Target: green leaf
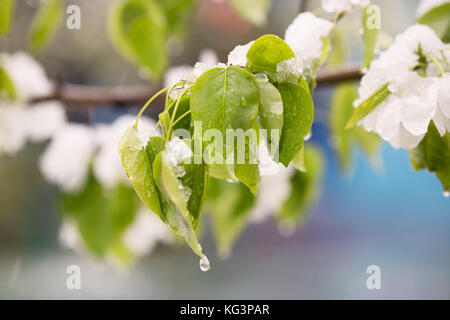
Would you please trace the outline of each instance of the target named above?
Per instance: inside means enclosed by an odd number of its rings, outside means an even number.
[[[119,153],[121,157],[123,166],[136,192],[142,201],[155,213],[164,221],[164,217],[161,210],[159,195],[154,179],[152,171],[152,164],[156,155],[162,150],[163,144],[161,137],[151,137],[146,146],[139,136],[136,125],[134,125],[126,130],[119,143]]]
[[[187,25],[192,15],[192,12],[195,6],[195,0],[157,0],[158,3],[163,11],[166,18],[167,22],[168,29],[171,35],[178,37],[183,37],[185,34],[187,29]]]
[[[41,4],[33,19],[29,32],[29,40],[30,50],[33,52],[41,52],[50,42],[52,40],[62,21],[63,15],[63,5],[61,0],[44,0]]]
[[[0,0],[0,35],[5,35],[9,32],[13,14],[15,5],[15,0]]]
[[[441,40],[445,43],[450,43],[450,3],[446,3],[432,9],[426,13],[418,19],[418,23],[426,25],[433,29]]]
[[[303,85],[288,83],[281,83],[278,88],[283,100],[284,112],[284,121],[282,133],[280,141],[280,152],[279,157],[282,164],[287,167],[290,162],[297,154],[303,146],[304,137],[309,133],[312,125],[314,114],[314,105],[310,94],[302,78]]]
[[[386,83],[371,96],[360,104],[354,111],[352,116],[346,125],[346,129],[350,129],[356,126],[358,122],[368,115],[368,114],[387,98],[391,93],[388,88],[389,84],[390,83]]]
[[[330,103],[329,126],[335,152],[339,161],[341,168],[344,172],[348,172],[351,166],[351,152],[353,147],[360,146],[371,159],[375,165],[379,158],[377,151],[380,145],[380,138],[376,134],[367,132],[359,127],[355,127],[346,131],[345,127],[352,115],[353,109],[353,103],[358,97],[358,92],[355,84],[351,83],[344,83],[337,86],[332,95]]]
[[[255,198],[251,192],[242,184],[238,183],[231,183],[212,178],[208,189],[207,204],[207,208],[212,216],[212,226],[219,255],[224,258],[228,257],[232,247],[237,238],[242,232],[248,223],[249,218],[249,214],[255,202]]]
[[[202,130],[217,129],[221,131],[224,137],[226,136],[226,129],[241,129],[246,130],[252,128],[253,124],[257,117],[259,101],[259,93],[255,78],[247,71],[235,66],[224,68],[215,68],[208,71],[199,78],[192,90],[191,97],[192,120],[202,122]]]
[[[233,130],[242,129],[244,133],[253,128],[257,117],[259,104],[259,91],[255,79],[252,74],[245,70],[235,66],[224,68],[217,68],[210,70],[202,75],[197,81],[192,90],[191,97],[191,113],[193,121],[199,121],[202,128],[196,128],[197,134],[199,129],[204,133],[206,130],[215,129],[220,133],[224,141],[222,150],[216,150],[224,160],[230,155],[226,154],[226,140],[229,144],[233,143],[233,149],[235,155],[244,150],[239,148],[245,148],[245,155],[247,159],[248,145],[240,146],[240,143],[234,143],[234,139],[226,139],[227,136],[227,130]],[[249,176],[240,169],[235,170],[236,177],[239,178],[251,188],[254,189],[254,168]],[[225,174],[228,170],[226,164],[215,164],[211,166],[213,171]],[[216,166],[224,166],[220,170]],[[245,164],[251,166],[247,161]],[[210,142],[210,146],[214,145]]]
[[[187,164],[182,164],[185,173],[181,179],[181,183],[184,187],[189,189],[191,193],[187,204],[187,208],[190,215],[193,219],[193,224],[194,228],[196,228],[204,202],[206,195],[206,189],[208,184],[209,178],[207,164],[206,166],[204,162],[200,164],[189,163]],[[195,158],[191,158],[191,162],[193,162]]]
[[[200,195],[200,186],[190,193],[196,198],[189,206],[190,195],[188,198],[187,186],[180,181],[175,170],[168,161],[164,151],[157,155],[153,165],[153,169],[155,180],[161,195],[161,207],[166,219],[166,223],[178,234],[184,238],[186,242],[196,254],[200,256],[202,260],[209,263],[207,257],[203,254],[201,245],[199,244],[195,230],[195,226],[198,220],[198,215],[195,216],[196,209],[200,210],[204,195],[206,186],[205,180],[199,181],[194,181],[200,184],[204,181],[203,191]],[[199,174],[198,167],[189,174],[191,178],[187,178],[187,182],[194,183],[193,178]],[[194,210],[194,215],[188,211],[190,206]]]
[[[17,98],[15,87],[13,82],[9,76],[5,69],[0,66],[0,100],[3,99],[13,100]]]
[[[160,78],[168,63],[168,59],[166,51],[166,33],[167,25],[164,14],[159,6],[155,1],[139,0],[128,0],[124,1],[117,1],[111,8],[108,18],[108,30],[110,38],[115,47],[124,57],[137,66],[150,73],[151,78],[156,79]]]
[[[246,68],[253,73],[265,73],[273,83],[277,78],[277,67],[280,62],[296,57],[294,53],[287,43],[275,35],[264,35],[256,40],[250,48],[247,54],[247,63]]]
[[[370,64],[373,59],[375,55],[375,51],[378,40],[379,30],[373,27],[371,23],[369,22],[373,15],[372,5],[368,5],[363,9],[362,20],[363,37],[364,45],[364,58],[362,66],[362,70],[369,68]]]
[[[268,11],[269,11],[272,4],[272,0],[231,0],[231,3],[235,10],[245,19],[255,25],[260,26],[264,25],[266,23]]]
[[[305,147],[305,165],[307,170],[306,172],[296,171],[291,179],[291,193],[283,204],[279,213],[278,214],[278,219],[281,225],[290,229],[294,229],[297,225],[302,223],[305,219],[307,211],[311,209],[314,204],[318,201],[320,195],[322,184],[323,173],[325,166],[324,154],[316,147],[309,145]]]
[[[259,122],[262,128],[267,130],[267,134],[268,150],[271,150],[272,144],[275,150],[278,148],[283,126],[283,103],[281,95],[276,87],[266,81],[258,79],[257,82],[260,94],[259,115]],[[278,131],[278,134],[272,135],[272,130]]]
[[[122,185],[106,190],[102,188],[91,173],[88,178],[86,185],[79,193],[73,194],[66,193],[62,195],[61,200],[62,211],[65,217],[75,221],[77,225],[84,244],[87,249],[98,258],[105,258],[110,251],[115,249],[122,239],[123,234],[126,229],[133,221],[138,208],[139,202],[133,190]]]
[[[434,172],[441,182],[446,192],[450,191],[450,133],[447,132],[444,136],[441,137],[434,123],[431,121],[427,133],[418,146],[414,149],[409,151],[410,159],[413,169],[418,170],[426,169],[431,172]]]

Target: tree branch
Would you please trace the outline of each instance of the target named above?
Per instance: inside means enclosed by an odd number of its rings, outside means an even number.
[[[98,107],[112,105],[118,105],[139,104],[145,102],[155,93],[161,88],[149,85],[138,85],[128,86],[108,87],[79,85],[66,83],[55,87],[54,92],[50,95],[37,98],[31,101],[32,104],[42,102],[54,100],[59,100],[65,105],[85,107],[93,106]],[[361,73],[358,66],[347,66],[347,67],[332,69],[323,69],[318,72],[317,79],[317,85],[321,85],[332,84],[360,79]]]

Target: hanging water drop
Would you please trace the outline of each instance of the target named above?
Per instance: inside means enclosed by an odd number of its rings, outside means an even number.
[[[200,258],[200,263],[199,263],[201,271],[205,272],[210,270],[210,264],[208,260],[205,255],[205,257],[201,259]]]

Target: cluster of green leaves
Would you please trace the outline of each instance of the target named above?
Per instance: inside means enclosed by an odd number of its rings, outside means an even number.
[[[230,210],[226,213],[233,215],[233,219],[222,218],[230,225],[236,225],[236,230],[217,233],[222,246],[229,247],[230,239],[235,238],[230,234],[239,232],[239,225],[245,225],[240,213],[245,212],[250,204],[239,197],[250,195],[248,202],[256,194],[261,179],[258,164],[251,161],[249,153],[256,153],[257,139],[249,139],[244,142],[245,159],[241,162],[233,161],[229,163],[213,163],[204,161],[203,154],[194,149],[195,141],[205,148],[205,153],[213,152],[223,160],[235,157],[238,153],[239,144],[233,143],[232,148],[226,148],[226,142],[219,148],[215,148],[219,138],[205,135],[212,129],[225,139],[228,129],[245,131],[252,129],[278,130],[281,134],[279,140],[273,138],[269,143],[279,147],[279,158],[273,158],[287,167],[295,157],[302,153],[304,139],[310,130],[313,120],[314,107],[310,92],[306,81],[301,77],[280,82],[276,76],[277,64],[295,56],[290,47],[281,39],[273,35],[266,35],[256,40],[248,52],[247,57],[248,62],[245,68],[231,66],[214,68],[202,74],[194,84],[184,83],[163,90],[157,95],[167,91],[165,110],[159,115],[163,136],[152,136],[146,144],[140,139],[137,124],[129,128],[120,141],[119,148],[124,167],[138,195],[161,219],[186,240],[191,247],[203,260],[207,261],[197,240],[195,229],[207,191],[209,177],[214,178],[213,190],[220,189],[224,181],[233,181],[240,191],[227,186],[225,192],[234,200],[229,202]],[[176,126],[193,131],[192,140],[184,140],[194,153],[192,158],[201,157],[195,164],[181,164],[184,175],[176,174],[181,169],[172,166],[166,145],[172,138]],[[181,92],[175,100],[169,97],[173,89]],[[139,117],[155,96],[142,109]],[[189,196],[183,193],[186,189],[190,190]],[[211,207],[217,208],[222,205],[217,203]],[[247,186],[246,194],[241,192]]]
[[[421,170],[425,169],[435,174],[442,184],[446,193],[450,192],[450,133],[447,132],[444,136],[440,135],[434,123],[431,121],[426,135],[417,147],[409,152],[411,164],[414,170]]]
[[[129,266],[134,257],[132,252],[127,249],[123,242],[123,236],[125,231],[135,219],[140,203],[133,189],[124,185],[119,185],[111,189],[105,190],[98,182],[92,173],[90,173],[83,189],[75,193],[66,193],[61,196],[60,204],[62,215],[62,219],[71,223],[75,223],[78,229],[82,242],[83,249],[94,257],[100,260],[113,256],[119,262],[125,266]]]

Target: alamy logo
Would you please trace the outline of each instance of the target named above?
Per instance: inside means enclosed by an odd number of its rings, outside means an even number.
[[[66,281],[66,285],[69,290],[80,290],[81,288],[81,270],[79,266],[77,265],[71,265],[67,267],[66,272],[69,275]]]
[[[81,28],[81,10],[79,6],[77,5],[71,5],[67,7],[66,12],[68,16],[66,20],[66,25],[69,30],[73,30],[75,29],[80,30]]]
[[[371,265],[367,267],[366,273],[371,275],[367,278],[366,284],[368,289],[371,290],[377,289],[377,290],[381,289],[381,270],[379,266],[377,265]]]

